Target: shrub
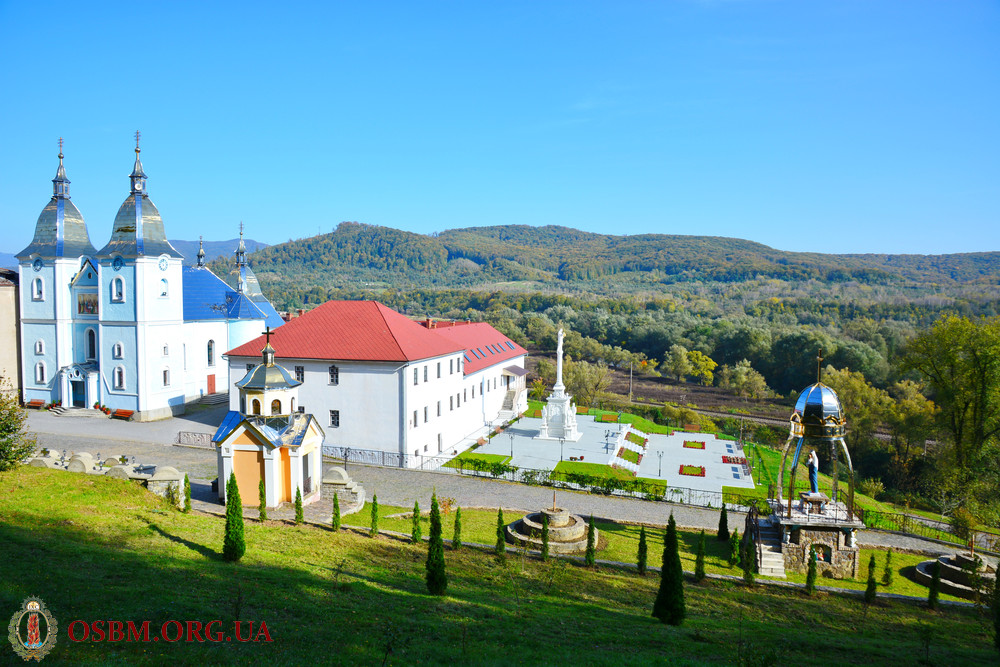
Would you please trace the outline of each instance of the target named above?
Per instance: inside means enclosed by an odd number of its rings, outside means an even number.
[[[227,500],[226,507],[226,518],[223,549],[223,558],[228,561],[237,561],[245,554],[244,528],[242,508],[242,504],[234,471],[227,482],[226,496]]]
[[[371,506],[371,516],[370,537],[375,537],[379,534],[378,525],[378,511],[377,494],[373,494]]]
[[[501,560],[505,560],[506,556],[505,527],[502,508],[498,508],[496,531],[495,555]]]
[[[430,515],[430,531],[428,553],[426,564],[426,583],[429,592],[434,595],[443,595],[447,588],[447,575],[445,569],[444,552],[440,511],[437,500],[436,494],[432,494],[432,501]],[[419,519],[419,512],[415,507],[415,516]]]
[[[815,591],[817,574],[817,555],[814,547],[810,546],[809,562],[807,571],[806,586],[805,590],[808,595],[812,595]]]
[[[587,530],[587,542],[585,554],[585,563],[588,567],[592,567],[595,562],[595,554],[596,550],[595,539],[595,528],[593,515],[591,515]]]
[[[411,543],[419,543],[422,538],[422,531],[420,511],[418,502],[415,501],[412,518],[411,539]],[[432,495],[432,499],[436,499],[436,495]]]
[[[341,513],[339,503],[339,498],[337,494],[334,493],[331,525],[334,531],[339,531],[341,528]]]
[[[994,644],[996,648],[1000,649],[1000,575],[994,579],[994,586],[990,603],[994,632]]]
[[[976,524],[975,517],[966,509],[961,507],[956,509],[950,521],[953,533],[963,540],[967,540],[970,536]]]
[[[931,565],[931,573],[932,577],[928,595],[928,607],[933,610],[937,609],[940,585],[940,562],[935,559]]]
[[[756,559],[755,557],[753,541],[750,534],[745,533],[741,542],[741,561],[743,580],[746,585],[752,586],[754,582],[754,568]]]
[[[740,559],[740,546],[738,529],[733,529],[729,539],[729,553],[728,560],[730,567],[735,566]]]
[[[662,561],[660,587],[655,601],[652,615],[663,623],[673,625],[680,625],[683,621],[685,614],[685,606],[683,586],[683,574],[680,561],[676,525],[672,513],[669,520],[664,542]]]
[[[457,507],[455,512],[454,531],[452,545],[453,550],[458,550],[462,548],[461,534],[462,527],[461,520],[461,508]]]
[[[727,510],[725,504],[723,503],[722,509],[720,514],[717,537],[718,541],[724,541],[728,540],[730,536],[729,534]]]
[[[542,541],[541,556],[542,561],[547,561],[549,557],[549,516],[542,512],[542,526],[541,539]]]
[[[695,570],[695,580],[699,582],[705,579],[706,575],[705,570],[705,534],[703,529],[700,534],[697,546]]]
[[[885,487],[882,481],[876,478],[871,478],[861,481],[858,486],[859,491],[863,494],[875,499],[881,496],[885,492]]]
[[[868,576],[866,588],[864,595],[865,603],[870,605],[876,599],[876,580],[875,575],[876,565],[876,561],[874,553],[870,556]]]
[[[640,575],[644,575],[647,570],[647,554],[648,548],[645,527],[641,525],[639,539],[637,561],[637,570]]]
[[[888,587],[892,585],[893,579],[892,559],[893,553],[891,547],[890,547],[886,555],[885,565],[882,578],[882,585]]]
[[[185,473],[184,482],[184,505],[182,509],[183,513],[189,513],[191,509],[191,486],[189,476]]]
[[[295,521],[296,525],[302,524],[304,520],[304,516],[301,492],[301,487],[296,487],[295,508]]]
[[[266,496],[265,483],[263,479],[261,479],[258,486],[259,506],[258,505],[259,515],[259,521],[263,522],[268,520],[268,517],[266,507]]]

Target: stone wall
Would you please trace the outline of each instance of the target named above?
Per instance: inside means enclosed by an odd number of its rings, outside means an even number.
[[[790,540],[782,545],[782,552],[786,571],[803,573],[807,572],[810,546],[817,545],[817,573],[835,578],[856,578],[858,570],[859,556],[859,547],[848,547],[848,538],[844,530],[837,527],[797,527],[791,531]],[[823,559],[824,555],[829,557],[828,561]]]

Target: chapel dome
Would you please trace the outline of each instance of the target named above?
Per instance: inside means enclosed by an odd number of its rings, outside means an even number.
[[[842,436],[846,431],[846,422],[844,418],[841,404],[834,390],[819,381],[803,390],[797,399],[793,413],[790,419],[794,425],[799,424],[804,437],[831,437]]]

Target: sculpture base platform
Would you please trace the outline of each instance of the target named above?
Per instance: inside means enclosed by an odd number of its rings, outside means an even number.
[[[864,524],[848,513],[846,505],[840,502],[825,502],[820,512],[813,512],[822,500],[815,498],[803,503],[794,500],[789,514],[787,501],[772,501],[771,524],[779,527],[781,536],[781,549],[786,571],[803,573],[807,572],[811,548],[817,552],[817,572],[835,578],[855,578],[859,570],[860,549],[856,541],[856,531],[864,528]]]

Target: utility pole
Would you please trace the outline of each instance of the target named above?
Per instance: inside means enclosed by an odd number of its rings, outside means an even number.
[[[630,365],[629,388],[629,402],[631,403],[633,399],[633,391],[632,387],[633,375],[633,363],[634,362],[630,361]]]

